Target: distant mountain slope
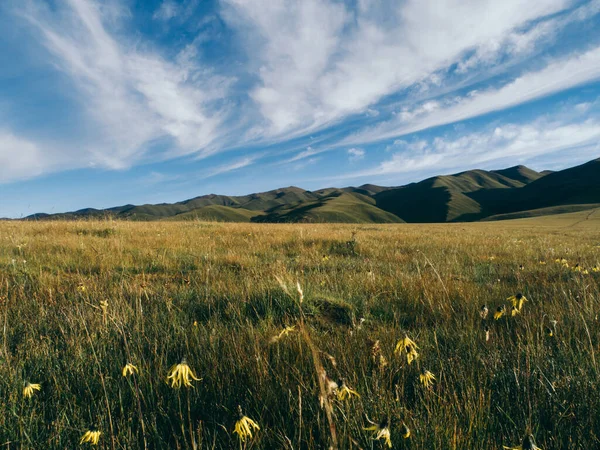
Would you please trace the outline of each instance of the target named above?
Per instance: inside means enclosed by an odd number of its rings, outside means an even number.
[[[550,172],[545,173],[543,172],[539,173],[522,165],[511,167],[506,169],[493,171],[492,172],[503,176],[509,179],[519,181],[523,183],[523,185],[528,184],[542,177]]]
[[[524,166],[517,166],[494,171],[475,170],[429,178],[420,182],[398,187],[388,187],[366,184],[357,187],[327,188],[311,192],[294,186],[241,196],[205,195],[172,204],[125,205],[101,210],[89,208],[62,214],[36,214],[26,218],[32,220],[103,218],[107,217],[130,220],[201,220],[243,222],[332,222],[365,223],[434,222],[492,220],[553,214],[590,208],[600,203],[600,158],[585,164],[557,172],[548,171],[537,172]]]
[[[489,172],[481,170],[474,170],[446,176],[439,176],[427,179],[418,183],[413,183],[400,188],[383,191],[375,195],[376,204],[379,208],[392,213],[408,222],[441,222],[454,221],[466,216],[473,217],[481,216],[482,206],[467,194],[484,190],[521,188],[528,179],[537,179],[537,172],[525,168],[521,169],[511,168],[504,171]],[[513,175],[520,179],[508,178]]]
[[[499,190],[484,190],[472,193],[471,197],[484,206],[485,216],[513,213],[557,206],[591,204],[600,203],[600,158],[584,164],[560,171],[550,173],[518,190],[505,191]]]
[[[358,193],[334,192],[318,200],[287,206],[286,205],[274,208],[265,215],[253,219],[258,222],[312,222],[317,223],[321,222],[334,223],[399,223],[404,222],[396,216],[390,213],[377,208],[373,199]]]

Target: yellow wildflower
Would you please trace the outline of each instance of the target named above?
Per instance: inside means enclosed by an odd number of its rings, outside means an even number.
[[[596,266],[595,266],[592,268],[592,272],[596,273],[600,272],[600,267]]]
[[[360,395],[354,390],[347,386],[344,379],[340,383],[341,385],[337,390],[336,394],[339,401],[342,401],[346,399],[346,398],[350,398],[352,395],[356,396],[360,398]]]
[[[34,395],[35,391],[40,391],[41,389],[41,385],[39,384],[33,384],[29,382],[25,382],[23,390],[23,396],[26,398],[30,398]]]
[[[408,336],[405,336],[404,339],[399,340],[394,351],[395,355],[399,353],[403,350],[405,351],[407,357],[407,361],[409,365],[416,359],[417,359],[419,355],[417,351],[418,347],[415,342],[411,340]]]
[[[86,287],[83,283],[79,283],[77,287],[77,291],[81,293],[87,292],[86,291]]]
[[[511,316],[513,317],[520,313],[519,309],[516,306],[512,306],[511,309]]]
[[[235,424],[234,433],[238,434],[239,439],[243,442],[253,437],[252,431],[255,430],[255,431],[260,430],[259,426],[255,421],[244,415],[242,413],[241,407],[238,406],[240,418]]]
[[[122,372],[122,376],[125,377],[128,375],[133,375],[134,373],[138,373],[138,370],[136,366],[130,363],[128,363],[123,367]]]
[[[173,366],[170,368],[167,378],[167,383],[170,383],[172,388],[180,388],[182,385],[186,387],[193,387],[191,383],[192,380],[199,381],[202,379],[196,377],[188,365],[184,358],[180,363]]]
[[[93,428],[85,432],[80,441],[80,445],[87,442],[91,444],[92,445],[97,445],[99,441],[101,434],[101,432],[94,427],[91,427]]]
[[[428,388],[432,386],[436,379],[433,373],[427,370],[425,370],[419,375],[420,381],[424,387]]]
[[[520,292],[506,299],[512,303],[513,308],[517,308],[519,313],[520,312],[525,302],[528,301],[527,298]]]
[[[499,306],[494,314],[494,318],[495,320],[499,320],[505,313],[506,312],[506,308],[503,304],[502,306]]]
[[[392,448],[391,435],[389,425],[389,421],[386,417],[378,424],[371,421],[367,417],[367,419],[372,425],[368,427],[362,428],[367,431],[374,431],[373,436],[374,434],[373,440],[378,440],[383,439],[386,444],[387,444],[389,448]]]
[[[546,262],[542,260],[540,260],[539,263],[541,265],[546,265]]]
[[[271,338],[270,342],[272,343],[276,343],[277,342],[284,337],[295,331],[295,325],[293,326],[287,326],[277,335]]]

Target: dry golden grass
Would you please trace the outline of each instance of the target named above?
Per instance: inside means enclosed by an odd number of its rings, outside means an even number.
[[[590,270],[600,264],[600,219],[590,211],[560,217],[477,224],[412,225],[280,225],[155,222],[1,222],[0,232],[0,448],[74,449],[87,430],[101,431],[98,447],[114,449],[255,448],[322,449],[331,445],[334,432],[338,448],[384,448],[385,440],[373,441],[367,417],[377,423],[389,417],[393,448],[430,449],[486,449],[518,445],[525,434],[531,432],[542,449],[588,449],[600,447],[599,350],[600,274]],[[200,381],[191,380],[192,388],[173,389],[164,381],[170,368],[184,359]],[[520,314],[493,321],[493,312],[517,291],[529,299]],[[233,432],[239,417],[238,407],[261,427],[243,443]],[[393,355],[396,342],[407,334],[418,346],[419,357],[409,366],[405,354]],[[341,379],[361,396],[322,398],[331,380],[342,386]],[[22,390],[26,382],[41,384],[41,389],[26,399]],[[428,388],[418,378],[427,369],[436,379]],[[129,362],[139,370],[123,378],[122,369]],[[491,312],[483,324],[479,313],[485,303]],[[408,439],[402,438],[404,423],[412,432]],[[545,334],[557,320],[553,337]],[[296,282],[304,292],[300,305]],[[554,262],[565,257],[570,267]],[[575,263],[590,273],[573,270]],[[380,367],[380,354],[389,364]]]

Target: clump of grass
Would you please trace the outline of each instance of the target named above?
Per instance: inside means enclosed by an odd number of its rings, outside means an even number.
[[[84,236],[90,236],[102,238],[107,238],[112,236],[116,234],[116,229],[111,227],[112,228],[86,229],[87,228],[77,230],[77,235]]]
[[[319,321],[328,325],[341,325],[348,326],[352,325],[354,316],[354,308],[352,304],[342,299],[334,297],[330,295],[319,295],[309,301],[309,307],[311,308],[312,316]]]

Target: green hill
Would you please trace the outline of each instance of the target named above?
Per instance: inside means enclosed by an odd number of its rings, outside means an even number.
[[[522,172],[536,179],[534,170],[515,170],[511,168],[504,171],[489,172],[481,170],[473,170],[452,175],[433,177],[417,183],[413,183],[403,187],[383,191],[375,195],[376,203],[379,208],[392,213],[408,222],[417,222],[421,223],[436,222],[458,221],[465,217],[478,217],[482,215],[482,206],[474,199],[468,195],[473,192],[502,189],[510,190],[523,187],[526,177],[522,176]],[[507,175],[515,175],[520,179],[512,179]]]
[[[332,223],[399,223],[404,222],[396,216],[390,213],[377,208],[373,199],[361,194],[342,192],[333,192],[318,200],[310,202],[305,202],[293,205],[274,208],[265,215],[253,219],[258,222],[300,222],[319,223],[323,222]]]
[[[450,175],[432,177],[420,182],[398,187],[387,187],[371,184],[341,188],[333,187],[311,191],[292,186],[243,196],[205,195],[171,204],[126,205],[102,210],[89,208],[62,214],[36,214],[27,218],[31,220],[106,218],[133,220],[198,220],[244,222],[344,222],[348,223],[451,222],[512,219],[578,211],[591,208],[600,203],[600,158],[585,164],[557,172],[548,171],[537,172],[524,166],[517,166],[495,171],[472,170]]]
[[[503,214],[494,215],[481,219],[484,221],[490,221],[509,220],[527,218],[532,218],[546,216],[551,216],[563,214],[567,214],[584,211],[594,210],[600,208],[600,203],[595,204],[573,205],[566,205],[549,207]]]
[[[528,184],[542,177],[551,172],[542,172],[540,173],[521,165],[516,166],[505,169],[493,171],[492,172],[503,176],[509,179],[520,181],[523,185]]]
[[[472,198],[482,204],[486,216],[519,212],[559,206],[591,204],[600,203],[600,158],[584,164],[560,171],[550,173],[520,189],[505,191],[496,189],[479,191],[471,194]]]

